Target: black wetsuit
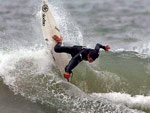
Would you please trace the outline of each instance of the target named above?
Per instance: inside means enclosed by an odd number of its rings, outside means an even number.
[[[105,46],[102,45],[98,43],[97,45],[96,43],[95,49],[85,48],[82,47],[84,46],[74,46],[70,47],[66,46],[61,46],[61,43],[57,43],[54,49],[55,51],[55,52],[59,53],[63,53],[62,52],[70,54],[72,57],[72,58],[68,64],[65,68],[65,72],[72,73],[72,69],[73,69],[83,60],[87,61],[88,59],[87,57],[90,52],[93,51],[97,51],[95,52],[99,53],[99,49],[101,48],[105,49]]]

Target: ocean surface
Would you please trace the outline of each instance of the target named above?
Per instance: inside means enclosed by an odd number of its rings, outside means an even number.
[[[65,45],[84,45],[90,48],[94,48],[97,43],[104,45],[110,45],[111,49],[108,53],[103,50],[100,51],[100,57],[93,63],[83,62],[78,65],[73,71],[74,74],[71,83],[68,83],[60,74],[50,54],[48,54],[48,49],[44,43],[40,20],[41,0],[0,0],[0,79],[0,113],[144,113],[142,112],[150,113],[150,20],[150,0],[69,0],[49,0],[47,1],[52,11],[63,37]]]

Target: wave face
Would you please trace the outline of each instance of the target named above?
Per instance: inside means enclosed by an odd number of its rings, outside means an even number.
[[[0,91],[1,91],[0,97],[5,98],[0,100],[0,106],[3,106],[0,111],[10,113],[14,110],[14,113],[25,111],[21,106],[26,106],[26,108],[33,106],[33,109],[25,109],[29,113],[52,113],[56,112],[61,113],[65,113],[69,112],[76,113],[82,112],[84,113],[88,112],[92,113],[121,112],[125,113],[150,112],[149,102],[150,94],[150,56],[149,58],[150,48],[149,33],[150,27],[149,23],[150,15],[149,0],[142,0],[144,1],[137,0],[131,1],[107,0],[97,1],[99,0],[92,1],[88,0],[84,1],[79,1],[69,0],[71,1],[62,0],[54,1],[50,0],[48,1],[51,8],[62,33],[65,45],[85,45],[94,49],[95,43],[108,44],[111,46],[111,52],[100,51],[100,57],[94,63],[90,64],[87,62],[83,62],[76,67],[73,71],[74,73],[72,83],[66,82],[59,72],[52,59],[52,57],[44,43],[43,36],[41,31],[40,16],[41,1],[34,0],[30,1],[21,0],[14,0],[13,4],[10,0],[5,0],[1,7],[0,14],[2,18],[0,18],[1,25],[0,26]]]

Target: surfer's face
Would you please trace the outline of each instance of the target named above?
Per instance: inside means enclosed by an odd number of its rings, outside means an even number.
[[[88,54],[88,59],[89,63],[92,63],[94,61],[91,57],[90,58]]]

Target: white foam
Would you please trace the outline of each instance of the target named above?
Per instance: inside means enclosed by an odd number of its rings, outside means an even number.
[[[121,93],[114,92],[110,93],[93,93],[91,96],[93,97],[100,98],[100,97],[108,99],[115,103],[119,104],[123,104],[131,108],[141,108],[146,110],[149,109],[150,111],[150,96],[138,95],[132,96],[129,94]]]
[[[24,65],[24,61],[26,65],[27,62],[34,64],[35,67],[36,65],[36,72],[39,73],[43,73],[49,70],[50,66],[50,65],[54,65],[54,64],[53,60],[49,60],[53,58],[48,54],[47,53],[45,48],[41,49],[38,49],[32,48],[30,49],[23,49],[11,51],[10,52],[6,52],[0,51],[0,75],[4,80],[4,82],[8,85],[13,85],[13,84],[17,78],[17,77],[16,73],[21,74],[23,73],[21,72],[17,72],[21,70],[16,70],[16,64],[18,64],[23,67]],[[32,65],[28,65],[30,66],[28,70],[25,71],[27,71],[31,69],[32,71]],[[21,64],[19,64],[19,61],[21,61]]]
[[[150,43],[147,43],[137,46],[132,47],[130,50],[143,54],[145,54],[150,55]]]
[[[114,50],[112,51],[115,52],[125,52],[123,51],[130,52],[136,52],[136,56],[143,59],[148,58],[150,57],[150,43],[145,44],[147,43],[143,44],[141,44],[137,46],[136,44],[136,46],[134,45],[131,47],[127,49],[121,48]]]

